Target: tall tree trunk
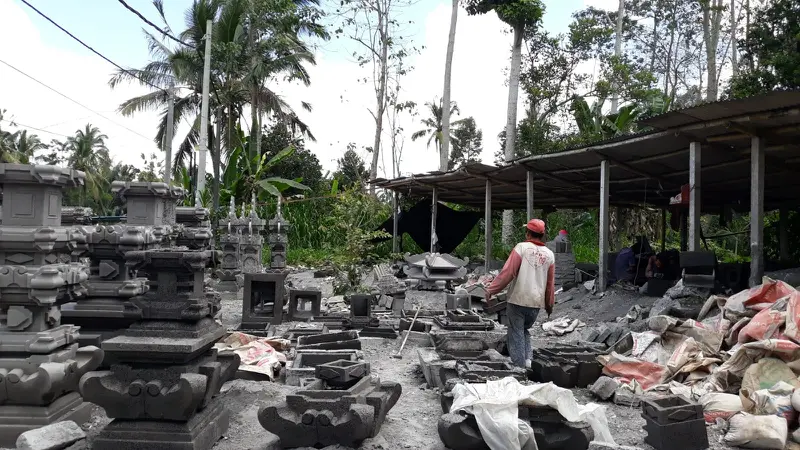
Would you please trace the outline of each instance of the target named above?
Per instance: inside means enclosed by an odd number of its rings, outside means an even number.
[[[625,10],[625,0],[619,0],[617,22],[616,21],[615,44],[615,56],[618,61],[621,56],[623,26]],[[619,91],[619,87],[615,82],[612,87],[611,114],[616,114],[618,111]]]
[[[722,0],[712,0],[708,1],[700,1],[703,12],[703,35],[706,53],[707,75],[707,101],[716,101],[718,97],[717,70],[717,61],[716,59],[722,13]]]
[[[213,211],[218,211],[220,206],[220,183],[221,161],[222,120],[222,108],[218,106],[216,113],[216,126],[217,130],[214,142],[215,149],[212,153],[212,166],[214,177],[212,188],[212,203]],[[211,136],[213,133],[209,133]]]
[[[260,142],[261,144],[260,106],[258,100],[258,93],[260,81],[256,76],[255,72],[258,61],[258,56],[254,51],[251,60],[250,67],[252,80],[251,85],[251,126],[248,152],[251,160],[255,155],[260,154],[261,149]],[[253,48],[255,43],[255,26],[253,16],[255,12],[251,11],[251,22],[248,34],[249,45]]]
[[[440,161],[439,170],[443,172],[448,170],[450,143],[450,121],[451,87],[451,75],[457,20],[459,5],[459,0],[453,0],[450,26],[445,64],[444,85],[444,89],[442,99],[442,140],[440,154]]]
[[[506,137],[504,157],[507,162],[515,158],[516,151],[516,129],[518,102],[518,95],[521,65],[521,59],[524,25],[514,25],[511,65],[509,73],[509,87],[507,117],[507,122],[505,131]],[[504,210],[503,215],[502,239],[505,244],[510,244],[513,232],[513,210]]]
[[[377,178],[377,171],[380,152],[384,113],[386,108],[387,97],[386,93],[387,89],[388,69],[388,40],[389,22],[388,18],[389,10],[387,4],[385,9],[382,8],[383,2],[379,0],[376,3],[376,7],[378,19],[378,29],[380,41],[380,61],[379,66],[380,70],[378,91],[376,95],[377,104],[374,118],[376,126],[374,140],[372,160],[370,170],[370,178],[373,179]],[[375,191],[374,185],[370,184],[370,194],[374,195]]]
[[[735,0],[731,0],[730,9],[731,31],[731,51],[732,73],[735,77],[738,73],[738,54],[736,38],[737,34],[736,34],[738,23],[736,15],[735,4]]]

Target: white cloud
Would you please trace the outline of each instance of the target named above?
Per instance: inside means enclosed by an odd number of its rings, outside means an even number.
[[[64,139],[62,135],[71,135],[88,122],[97,127],[109,137],[107,143],[116,161],[132,164],[140,164],[139,155],[143,152],[148,154],[159,150],[152,139],[157,121],[157,113],[142,113],[133,118],[127,118],[116,113],[116,108],[124,100],[148,91],[138,86],[126,86],[111,91],[107,83],[114,67],[94,55],[71,52],[52,47],[43,42],[38,31],[22,8],[11,0],[0,0],[0,59],[110,119],[109,121],[68,100],[3,64],[0,65],[0,108],[7,110],[5,119],[13,119],[19,123],[45,129],[55,134],[36,132],[45,143],[52,138]],[[3,121],[2,126],[7,129],[10,125]]]

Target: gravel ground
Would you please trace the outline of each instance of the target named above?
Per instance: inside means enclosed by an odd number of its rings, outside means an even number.
[[[416,343],[408,341],[401,360],[390,357],[397,349],[402,341],[376,338],[362,338],[363,351],[372,368],[373,373],[383,380],[400,382],[403,390],[400,400],[389,413],[378,437],[365,441],[361,448],[370,450],[409,449],[445,449],[438,436],[437,421],[442,413],[437,391],[426,387],[415,352]],[[215,445],[214,450],[267,449],[276,438],[261,427],[256,416],[259,407],[267,401],[297,389],[280,383],[236,380],[224,385],[221,399],[232,412],[230,428],[225,438]],[[553,316],[567,315],[591,324],[623,316],[634,303],[648,308],[654,300],[630,292],[613,290],[602,297],[582,292],[582,287],[560,295]],[[634,446],[647,450],[653,448],[644,444],[643,420],[638,408],[623,407],[610,403],[604,403],[612,434],[619,444]],[[405,310],[410,311],[418,305],[431,309],[444,309],[444,293],[409,291]],[[237,294],[223,294],[221,319],[225,326],[233,328],[239,323],[241,316],[241,291]],[[295,288],[321,288],[324,297],[330,296],[331,290],[330,280],[314,279],[310,271],[291,275],[289,280]],[[97,408],[91,422],[84,425],[91,440],[108,421],[102,409]],[[557,339],[544,335],[540,324],[547,319],[543,313],[532,330],[534,346],[542,346]],[[708,427],[710,448],[714,450],[730,448],[721,443],[723,433],[713,427]],[[586,389],[574,389],[576,399],[582,404],[594,401]],[[279,329],[289,328],[290,324],[285,323]]]

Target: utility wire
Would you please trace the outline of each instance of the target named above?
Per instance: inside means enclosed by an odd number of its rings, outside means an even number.
[[[139,136],[151,142],[152,142],[152,138],[147,137],[130,128],[115,121],[64,94],[52,87],[26,73],[3,60],[0,60],[0,63],[5,65],[28,78],[52,91],[70,101],[76,104],[98,116]]]
[[[48,21],[89,50],[109,63],[131,76],[152,87],[165,93],[168,93],[164,88],[157,86],[150,82],[143,79],[137,75],[122,67],[87,44],[40,11],[26,0],[20,0],[26,5],[32,9],[38,14]]]
[[[4,119],[0,119],[0,121],[6,122],[19,128],[28,128],[37,131],[67,138],[71,137],[60,133],[54,132],[24,124],[15,121]]]
[[[188,43],[176,37],[158,26],[149,20],[134,8],[130,6],[123,0],[118,0],[123,6],[137,16],[144,22],[156,30],[164,36],[182,45],[186,46],[195,50],[199,50],[197,46]],[[220,100],[215,82],[211,78],[210,83],[215,97],[218,103],[221,103]]]
[[[140,13],[135,9],[127,4],[124,0],[118,0],[124,7],[133,13],[137,16],[143,21],[158,31],[164,36],[169,38],[174,41],[178,43],[194,49],[198,48],[193,45],[185,42],[166,31],[147,19]]]

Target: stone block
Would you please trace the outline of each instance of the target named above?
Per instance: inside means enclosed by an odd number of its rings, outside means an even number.
[[[619,382],[612,378],[606,376],[602,376],[595,381],[590,388],[590,390],[594,395],[602,400],[609,400],[613,396],[620,384]]]
[[[447,311],[447,316],[438,316],[434,318],[434,322],[441,328],[446,330],[469,331],[486,331],[494,329],[494,321],[485,319],[478,315],[473,313],[466,313],[459,310],[454,311]]]
[[[187,421],[131,420],[124,420],[116,419],[106,426],[92,442],[92,450],[210,450],[228,429],[230,420],[230,412],[223,406],[219,400],[214,400],[211,404],[194,415]]]
[[[461,294],[446,294],[446,310],[455,310],[460,309],[467,310],[471,310],[471,296],[465,292]]]
[[[317,290],[298,290],[290,289],[289,294],[289,305],[287,314],[289,321],[304,320],[310,319],[321,314],[321,292]],[[307,310],[305,306],[311,306]]]
[[[437,430],[440,438],[447,448],[454,450],[488,450],[489,448],[483,439],[474,416],[458,413],[448,413],[442,415],[438,421]]]
[[[431,331],[432,324],[424,321],[418,320],[414,321],[413,328],[411,327],[412,319],[404,318],[399,319],[399,330],[402,331],[409,330],[410,327],[412,331],[417,332],[427,333]]]
[[[359,332],[360,337],[373,337],[391,339],[395,339],[399,336],[392,326],[369,326],[362,328]]]
[[[538,382],[552,382],[560,387],[568,388],[589,386],[599,378],[602,372],[602,368],[595,358],[602,352],[587,346],[577,346],[566,344],[559,344],[546,348],[534,349],[531,361],[531,368],[528,373],[531,380]]]
[[[354,330],[349,330],[340,332],[298,337],[298,349],[320,349],[324,350],[341,349],[352,349],[361,350],[361,343],[359,339],[359,333]]]
[[[459,378],[467,382],[474,383],[478,383],[485,382],[490,379],[512,377],[520,381],[525,381],[527,378],[525,370],[517,367],[507,361],[467,361],[461,360],[456,362],[456,371]]]
[[[304,336],[322,334],[328,333],[328,326],[324,323],[314,322],[299,323],[287,330],[283,335],[284,338],[288,339],[292,342],[296,343],[299,336]]]
[[[0,447],[9,448],[15,447],[18,437],[25,432],[63,421],[70,421],[83,424],[91,418],[92,405],[84,401],[76,391],[60,397],[47,406],[13,405],[0,405]]]
[[[684,397],[675,395],[659,398],[651,398],[643,400],[643,415],[651,418],[657,423],[662,425],[690,420],[702,419],[704,418],[702,405],[690,401]]]
[[[647,433],[645,439],[645,443],[650,445],[657,450],[703,450],[709,447],[708,437],[705,422],[703,418],[670,423],[671,424],[660,424],[650,417],[643,414],[645,421],[644,429]]]
[[[360,361],[355,361],[343,359],[317,365],[315,369],[315,377],[325,381],[327,385],[342,388],[350,387],[363,377],[369,374],[370,367],[368,362]]]
[[[86,438],[86,435],[79,425],[72,421],[62,421],[36,429],[28,431],[20,435],[16,442],[16,446],[17,450],[60,450]]]
[[[286,384],[300,387],[302,379],[315,378],[316,367],[321,364],[341,360],[357,361],[363,359],[361,353],[357,350],[299,350],[294,360],[287,364],[286,369]]]
[[[615,392],[613,400],[615,404],[622,406],[631,407],[639,407],[642,400],[640,396],[634,393],[631,389],[626,386],[620,385]]]
[[[388,411],[394,406],[402,391],[400,384],[391,382],[381,382],[377,377],[364,377],[348,389],[339,390],[327,388],[321,379],[304,389],[286,396],[285,401],[274,401],[263,406],[258,413],[259,422],[266,430],[279,436],[283,447],[321,447],[338,444],[355,448],[366,439],[377,435]]]
[[[489,349],[488,344],[483,340],[471,336],[463,335],[446,335],[442,336],[432,336],[435,344],[436,352],[440,355],[442,359],[476,359],[483,355],[485,351]]]

